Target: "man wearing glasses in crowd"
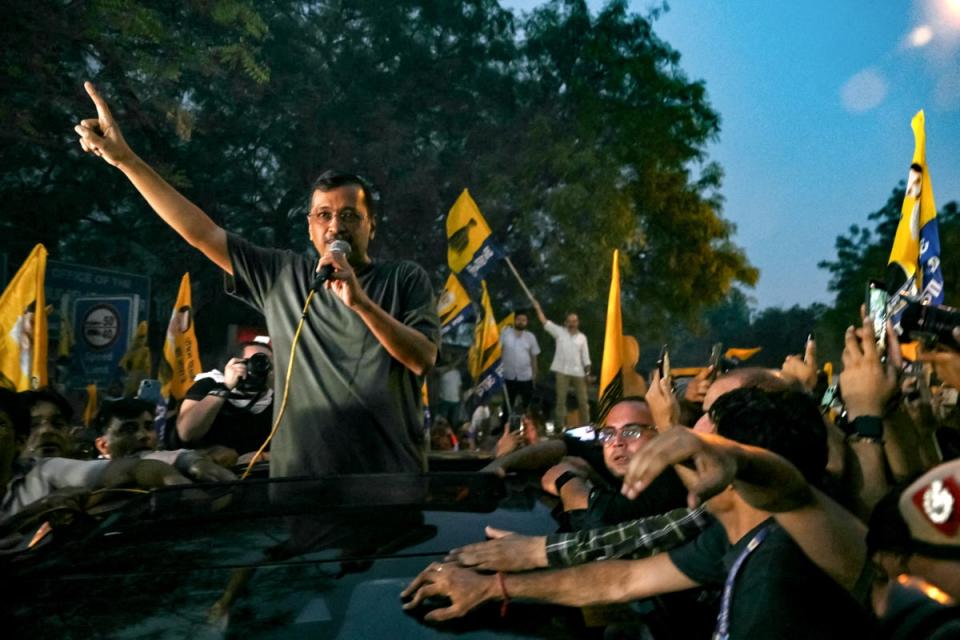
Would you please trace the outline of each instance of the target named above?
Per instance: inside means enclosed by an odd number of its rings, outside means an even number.
[[[271,476],[314,476],[340,473],[417,472],[426,466],[420,395],[421,378],[435,363],[439,342],[439,326],[433,292],[426,272],[413,261],[375,262],[366,251],[376,232],[379,197],[369,182],[357,175],[327,171],[313,185],[307,222],[309,236],[320,258],[256,246],[223,229],[164,180],[128,147],[107,105],[89,82],[84,86],[97,108],[97,117],[83,120],[75,127],[82,148],[121,170],[155,211],[170,226],[227,274],[227,290],[263,313],[275,348],[275,370],[282,376],[287,371],[294,334],[302,312],[307,314],[297,347],[285,416],[271,445]],[[319,271],[330,270],[329,279],[319,287],[308,308],[303,308]],[[282,394],[284,380],[277,379],[277,388]],[[337,250],[336,241],[349,243]]]
[[[686,489],[672,469],[655,480],[653,484],[635,500],[627,500],[620,492],[620,485],[628,469],[631,458],[658,434],[650,410],[645,400],[639,397],[628,397],[615,404],[610,410],[602,427],[597,428],[597,436],[602,445],[604,465],[608,473],[598,473],[584,459],[572,457],[565,458],[546,472],[542,478],[542,486],[544,490],[560,498],[564,514],[565,526],[573,531],[597,528],[639,518],[660,514],[686,505]]]

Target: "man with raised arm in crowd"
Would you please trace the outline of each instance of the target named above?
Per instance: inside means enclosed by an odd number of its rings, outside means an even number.
[[[807,482],[821,476],[827,459],[824,426],[814,401],[804,394],[789,391],[769,393],[758,389],[739,389],[717,399],[699,433],[679,426],[659,436],[634,456],[624,484],[627,497],[634,496],[668,466],[673,465],[690,492],[691,505],[703,501],[717,520],[693,541],[666,554],[635,561],[606,561],[558,571],[506,576],[485,576],[452,564],[432,564],[416,578],[402,595],[413,598],[403,606],[415,609],[426,596],[449,596],[450,606],[427,613],[427,620],[442,620],[459,616],[486,600],[529,598],[573,606],[626,601],[703,585],[722,589],[724,593],[716,628],[717,638],[833,638],[870,637],[871,622],[858,600],[865,596],[867,586],[865,527]]]
[[[283,388],[298,320],[305,314],[292,368],[285,417],[271,445],[271,475],[275,477],[374,472],[416,472],[425,468],[425,438],[422,427],[421,378],[435,363],[439,346],[439,324],[433,292],[426,272],[412,261],[382,262],[371,259],[367,246],[376,234],[379,196],[370,183],[358,175],[327,171],[314,181],[306,224],[310,238],[321,259],[256,246],[228,232],[166,182],[127,145],[107,105],[91,83],[84,84],[97,109],[97,117],[83,120],[75,127],[82,148],[121,170],[165,223],[227,273],[227,290],[263,313],[275,348],[278,390]],[[311,289],[317,292],[306,305]]]
[[[579,331],[579,318],[576,313],[570,312],[566,314],[563,328],[552,322],[545,315],[539,303],[535,303],[535,311],[545,330],[556,340],[556,350],[550,369],[555,375],[556,406],[555,411],[556,426],[565,427],[567,418],[566,399],[568,390],[572,385],[578,404],[580,424],[586,424],[591,420],[587,395],[587,377],[590,373],[591,363],[586,336]]]

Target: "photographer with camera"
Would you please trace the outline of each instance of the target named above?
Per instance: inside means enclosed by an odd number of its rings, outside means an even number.
[[[183,446],[191,448],[226,447],[234,450],[239,456],[257,451],[269,434],[272,424],[274,394],[273,389],[273,353],[267,338],[259,337],[253,341],[244,344],[240,356],[229,359],[222,374],[216,370],[200,375],[183,400],[176,426],[177,437]]]

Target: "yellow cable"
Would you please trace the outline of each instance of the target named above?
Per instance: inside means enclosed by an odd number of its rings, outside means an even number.
[[[273,438],[278,429],[281,420],[284,414],[287,403],[290,382],[295,356],[295,350],[309,306],[315,291],[311,290],[307,298],[291,345],[289,361],[285,380],[283,397],[280,408],[269,435],[248,464],[246,469],[241,476],[240,480],[245,480],[249,475],[253,467]]]

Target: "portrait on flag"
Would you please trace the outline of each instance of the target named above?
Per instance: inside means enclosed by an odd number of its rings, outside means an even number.
[[[48,252],[42,244],[37,244],[31,252],[0,297],[0,386],[19,391],[36,389],[47,385],[47,313],[44,283]]]

